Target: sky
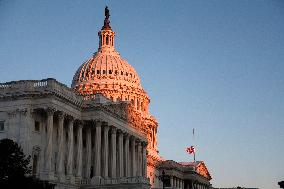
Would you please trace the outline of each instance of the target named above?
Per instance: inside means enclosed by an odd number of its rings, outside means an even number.
[[[151,98],[150,111],[159,121],[158,136],[158,145],[161,157],[178,161],[193,161],[192,157],[185,152],[185,147],[196,145],[196,158],[205,162],[213,178],[211,182],[214,187],[257,187],[263,189],[279,189],[277,182],[284,179],[284,41],[284,1],[278,0],[267,1],[261,0],[229,0],[193,1],[185,0],[171,1],[167,0],[143,1],[103,1],[87,0],[83,1],[55,0],[0,0],[0,83],[16,80],[55,78],[59,81],[70,86],[74,74],[78,67],[98,49],[98,32],[103,24],[105,6],[109,5],[111,26],[116,33],[116,50],[137,70],[144,88]],[[191,135],[195,127],[195,138]]]

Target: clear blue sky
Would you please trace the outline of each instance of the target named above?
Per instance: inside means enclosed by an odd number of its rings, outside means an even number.
[[[151,97],[151,112],[159,121],[158,140],[160,153],[164,158],[179,161],[191,161],[192,157],[185,153],[185,147],[196,143],[198,160],[204,160],[213,178],[212,182],[215,187],[237,186],[258,187],[264,189],[278,189],[277,181],[284,180],[284,23],[284,1],[241,0],[229,1],[111,1],[74,1],[0,0],[0,82],[25,79],[40,79],[52,77],[70,86],[73,75],[78,67],[96,51],[98,46],[97,33],[103,24],[105,4],[110,7],[111,25],[116,32],[116,48],[127,61],[134,66],[141,78],[143,86]],[[196,129],[196,137],[194,142],[192,136],[192,128]]]

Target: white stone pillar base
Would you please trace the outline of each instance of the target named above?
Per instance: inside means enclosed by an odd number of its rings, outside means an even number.
[[[94,185],[101,185],[103,180],[104,179],[100,176],[94,176],[91,180],[91,184]]]
[[[68,175],[64,178],[67,178],[65,179],[67,183],[74,184],[75,184],[75,177],[72,175]]]
[[[65,183],[66,177],[65,179],[65,175],[58,175],[58,181],[63,183],[64,181]]]
[[[54,172],[46,171],[44,171],[42,172],[40,178],[41,176],[41,180],[50,180],[48,181],[53,180],[54,180]]]

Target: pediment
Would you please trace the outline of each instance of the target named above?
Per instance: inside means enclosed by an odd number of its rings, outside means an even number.
[[[196,169],[197,173],[206,178],[209,180],[213,179],[212,178],[207,168],[208,167],[206,167],[204,162],[200,162],[196,167]]]

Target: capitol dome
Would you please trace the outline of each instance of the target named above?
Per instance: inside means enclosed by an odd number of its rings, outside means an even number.
[[[124,60],[116,50],[114,46],[115,32],[111,28],[109,20],[109,15],[106,15],[102,29],[98,32],[99,40],[99,47],[97,52],[89,59],[82,64],[78,69],[75,74],[73,78],[72,84],[72,88],[78,93],[82,95],[87,99],[92,98],[96,93],[100,93],[110,99],[114,101],[129,101],[135,106],[137,110],[140,110],[144,112],[148,112],[148,105],[150,101],[148,96],[141,86],[140,79],[134,68],[126,61]]]
[[[137,88],[142,90],[139,77],[133,67],[120,57],[118,53],[114,51],[109,53],[107,53],[102,50],[95,53],[94,56],[82,64],[75,74],[72,84],[72,86],[75,86],[87,84],[96,84],[103,85],[101,84],[125,85]]]

